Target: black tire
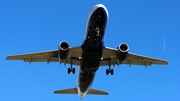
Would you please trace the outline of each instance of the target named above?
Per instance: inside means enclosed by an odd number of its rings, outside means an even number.
[[[68,74],[70,74],[71,70],[72,69],[68,68]]]
[[[75,68],[72,69],[73,74],[75,74]]]
[[[106,75],[110,74],[109,73],[109,70],[107,68],[106,70]]]
[[[111,69],[111,75],[114,75],[114,71],[115,70]]]

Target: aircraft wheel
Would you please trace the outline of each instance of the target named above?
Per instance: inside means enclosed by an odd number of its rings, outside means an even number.
[[[111,74],[112,76],[114,74],[114,70],[112,68],[110,72]]]
[[[106,75],[110,74],[109,73],[109,69],[106,69]]]
[[[75,74],[75,68],[72,69],[73,74]]]
[[[72,69],[68,68],[68,74],[70,74],[71,70]]]

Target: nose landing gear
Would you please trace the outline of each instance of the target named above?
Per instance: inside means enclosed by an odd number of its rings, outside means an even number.
[[[100,37],[101,36],[100,31],[101,33],[101,29],[98,27],[97,26],[95,30],[97,34],[95,35],[98,37]]]

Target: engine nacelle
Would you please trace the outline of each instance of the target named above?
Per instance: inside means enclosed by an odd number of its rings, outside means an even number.
[[[127,44],[123,43],[121,44],[120,44],[118,48],[117,57],[119,61],[124,61],[126,59],[128,52],[129,48]]]
[[[69,49],[69,44],[67,42],[63,41],[61,43],[60,41],[59,48],[59,58],[61,59],[65,59],[67,57]]]

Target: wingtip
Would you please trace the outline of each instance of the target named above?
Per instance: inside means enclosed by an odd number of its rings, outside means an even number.
[[[168,62],[166,60],[166,65],[168,65]]]
[[[13,60],[13,57],[9,56],[8,57],[7,55],[6,60]]]
[[[168,61],[165,60],[164,63],[166,65],[168,65]]]
[[[7,55],[6,60],[9,60],[9,56],[8,57]]]

